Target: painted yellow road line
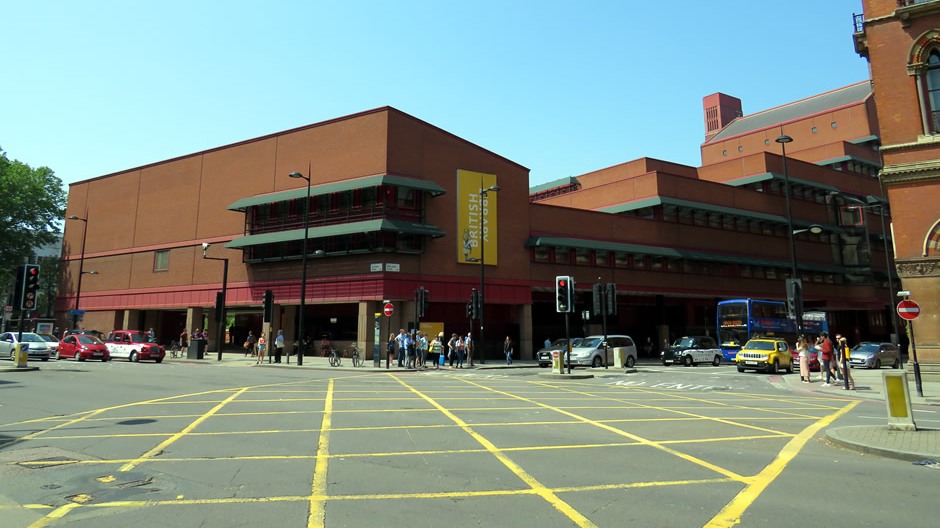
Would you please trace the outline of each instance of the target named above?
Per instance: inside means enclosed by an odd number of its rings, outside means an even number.
[[[806,428],[786,444],[774,460],[755,476],[749,484],[713,518],[706,524],[704,528],[727,528],[739,524],[744,513],[773,481],[777,478],[810,439],[822,429],[826,427],[860,403],[858,400],[850,403],[838,411],[820,420]]]
[[[675,450],[660,443],[622,430],[604,423],[581,416],[561,408],[537,402],[521,396],[515,396],[509,393],[481,385],[466,379],[462,381],[486,390],[506,395],[541,406],[545,408],[576,419],[586,424],[593,425],[617,435],[625,437],[647,446],[660,450],[734,480],[748,482],[747,478],[727,469],[716,465],[694,456]]]
[[[248,390],[248,388],[242,388],[218,404],[210,410],[195,420],[189,425],[181,431],[168,438],[135,460],[122,466],[118,471],[123,472],[129,471],[141,463],[161,452],[168,446],[184,436],[196,427],[230,402]]]
[[[595,524],[527,472],[487,439],[478,433],[468,424],[438,402],[403,381],[395,375],[391,376],[401,384],[433,406],[459,426],[521,480],[531,488],[532,492],[547,502],[577,525],[584,528],[595,528]]]
[[[312,482],[311,496],[309,498],[309,510],[307,526],[311,528],[320,528],[325,526],[325,497],[327,490],[327,478],[329,454],[329,445],[332,417],[334,380],[331,379],[328,384],[321,423],[314,472]]]
[[[60,519],[72,510],[81,506],[79,503],[69,503],[57,508],[45,516],[37,520],[28,527],[31,528],[41,528],[46,526],[55,519]]]

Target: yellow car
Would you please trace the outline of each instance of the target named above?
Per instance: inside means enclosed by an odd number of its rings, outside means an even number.
[[[784,339],[764,338],[756,338],[748,341],[737,353],[735,357],[738,372],[743,372],[748,369],[764,371],[771,373],[777,373],[782,367],[789,373],[793,373],[792,360],[792,355],[790,347]]]

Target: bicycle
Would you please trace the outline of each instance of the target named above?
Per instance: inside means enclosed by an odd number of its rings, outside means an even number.
[[[363,365],[364,361],[361,355],[356,343],[352,343],[351,356],[352,362],[354,367],[359,367]]]
[[[329,353],[329,364],[333,367],[339,367],[342,362],[341,356],[337,353],[336,348],[331,345],[328,347]]]

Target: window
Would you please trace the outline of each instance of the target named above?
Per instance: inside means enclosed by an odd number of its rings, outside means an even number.
[[[555,263],[570,263],[570,249],[565,247],[556,247],[554,252],[555,254]]]
[[[930,52],[927,62],[927,69],[925,77],[927,94],[927,111],[929,123],[929,133],[935,133],[940,132],[940,53],[935,49]]]
[[[154,260],[153,271],[167,271],[169,262],[169,250],[154,251]]]
[[[575,264],[580,265],[590,265],[591,261],[591,253],[588,249],[579,248],[575,250]]]
[[[551,257],[549,247],[538,246],[534,248],[534,260],[537,262],[549,262]]]
[[[629,266],[629,255],[624,252],[615,252],[615,267],[626,268]]]
[[[602,250],[595,251],[595,265],[599,267],[610,267],[610,252]]]

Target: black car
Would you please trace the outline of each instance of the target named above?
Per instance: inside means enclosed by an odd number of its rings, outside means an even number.
[[[720,365],[722,354],[714,338],[707,336],[685,336],[678,339],[668,348],[661,352],[661,360],[664,366],[681,363],[686,366],[692,366],[701,363],[710,363],[716,366]]]
[[[552,365],[552,351],[559,351],[563,355],[566,349],[566,339],[563,338],[553,341],[550,346],[541,349],[535,354],[540,367],[545,368]],[[571,338],[572,348],[577,347],[582,338]]]

